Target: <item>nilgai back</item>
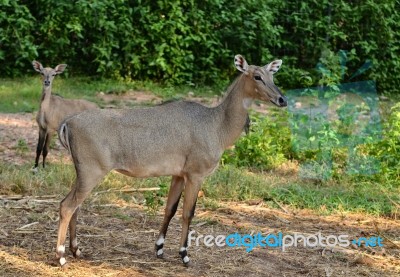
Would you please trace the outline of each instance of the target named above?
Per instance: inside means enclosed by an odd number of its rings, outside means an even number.
[[[70,150],[75,166],[77,177],[75,186],[61,203],[57,247],[57,256],[61,265],[66,264],[64,244],[68,225],[70,230],[70,249],[75,256],[80,256],[76,236],[76,221],[78,208],[91,191],[109,171],[114,170],[127,175],[137,177],[149,177],[171,175],[172,179],[163,222],[156,245],[156,255],[162,258],[164,241],[169,223],[175,213],[183,190],[185,194],[182,213],[183,223],[179,253],[185,266],[189,261],[187,254],[187,241],[190,222],[193,218],[198,192],[205,177],[211,174],[218,165],[223,151],[239,137],[247,121],[247,110],[254,99],[271,102],[280,107],[287,106],[287,100],[273,82],[273,74],[279,70],[282,60],[276,60],[265,66],[249,66],[242,56],[238,55],[235,58],[235,66],[242,73],[229,88],[227,95],[218,106],[211,108],[197,103],[184,101],[174,102],[154,107],[125,110],[93,110],[84,112],[66,120],[60,128],[59,135],[61,143]]]

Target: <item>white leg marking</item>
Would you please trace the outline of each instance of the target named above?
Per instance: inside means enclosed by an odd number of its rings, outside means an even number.
[[[80,257],[81,253],[81,252],[78,248],[75,254],[77,256],[75,257]]]
[[[60,245],[57,250],[58,253],[60,254],[64,254],[65,252],[65,246],[64,245]]]
[[[179,251],[182,252],[186,250],[188,250],[184,247],[181,247]]]
[[[161,237],[157,240],[156,245],[160,246],[160,245],[164,244],[164,240],[165,241],[163,236],[159,236]]]
[[[183,262],[186,263],[188,263],[190,259],[188,258],[190,257],[186,256],[183,258]]]
[[[157,252],[157,256],[159,256],[163,255],[163,249],[159,249]]]
[[[66,259],[63,257],[59,259],[61,260],[59,261],[61,266],[65,265],[66,263]]]

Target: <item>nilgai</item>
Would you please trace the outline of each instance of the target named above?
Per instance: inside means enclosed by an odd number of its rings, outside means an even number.
[[[85,110],[98,108],[96,104],[85,100],[79,100],[65,99],[59,96],[52,94],[52,83],[55,76],[62,73],[68,65],[64,64],[57,65],[54,69],[49,67],[44,68],[38,61],[33,61],[32,64],[34,69],[42,75],[43,85],[39,111],[36,118],[39,128],[39,137],[37,147],[34,169],[36,172],[40,157],[43,152],[43,167],[45,167],[45,160],[47,156],[52,136],[58,129],[61,122],[69,116],[76,114]]]
[[[246,123],[248,109],[254,99],[271,102],[280,107],[287,107],[287,100],[273,82],[273,74],[277,72],[282,64],[282,60],[276,60],[264,66],[249,65],[241,55],[236,55],[234,61],[235,66],[242,73],[228,89],[227,95],[218,106],[210,108],[194,102],[180,101],[152,107],[131,109],[86,111],[68,119],[61,126],[59,132],[60,143],[69,150],[72,156],[77,175],[75,184],[67,196],[61,201],[56,254],[62,267],[66,263],[64,246],[68,225],[70,237],[70,249],[75,257],[81,254],[77,246],[76,229],[77,214],[82,203],[92,190],[110,170],[115,170],[123,174],[135,177],[150,177],[171,175],[172,179],[167,201],[164,218],[155,247],[156,255],[162,258],[164,241],[169,223],[177,209],[181,194],[184,190],[182,234],[180,240],[179,253],[185,266],[190,262],[187,252],[189,226],[194,214],[198,193],[203,180],[215,170],[225,149],[233,144],[240,135]]]

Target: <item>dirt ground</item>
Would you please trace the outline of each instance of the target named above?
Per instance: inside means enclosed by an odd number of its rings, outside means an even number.
[[[180,210],[171,222],[164,250],[164,259],[155,258],[154,245],[162,218],[162,209],[154,216],[149,216],[141,205],[128,203],[122,200],[112,204],[102,205],[91,203],[90,199],[83,204],[78,222],[78,239],[83,256],[79,261],[68,255],[68,269],[63,271],[58,267],[54,258],[60,196],[52,195],[41,197],[33,195],[18,196],[2,195],[0,199],[0,276],[183,276],[368,276],[400,276],[400,221],[395,219],[376,217],[370,215],[345,213],[326,216],[316,214],[312,211],[292,209],[283,205],[278,209],[272,209],[258,201],[219,203],[219,208],[213,211],[205,209],[199,200],[192,228],[197,234],[226,235],[237,232],[241,234],[255,233],[314,234],[321,232],[323,236],[345,234],[352,238],[379,236],[384,239],[384,247],[308,248],[302,246],[289,248],[284,252],[276,248],[256,248],[248,254],[243,247],[221,247],[191,246],[188,251],[191,261],[191,267],[187,268],[182,265],[178,253],[179,236],[181,231]],[[33,114],[0,114],[0,156],[1,162],[21,165],[28,159],[33,162],[37,136],[37,129]],[[49,162],[60,161],[66,154],[56,141],[55,149],[49,153]],[[17,142],[21,139],[25,140],[28,152],[23,159],[17,154],[21,149]]]

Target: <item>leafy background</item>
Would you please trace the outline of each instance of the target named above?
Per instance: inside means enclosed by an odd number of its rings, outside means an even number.
[[[314,0],[264,1],[246,0],[172,1],[116,0],[92,1],[84,0],[72,1],[38,0],[23,1],[13,0],[1,0],[0,19],[0,76],[17,76],[31,72],[30,60],[39,59],[49,66],[64,62],[73,67],[74,74],[148,80],[164,83],[198,85],[211,85],[228,80],[235,74],[232,64],[232,57],[238,53],[243,54],[251,64],[261,64],[277,57],[284,59],[285,65],[279,77],[279,85],[288,88],[297,88],[309,83],[316,84],[319,76],[314,66],[330,52],[336,53],[341,49],[353,54],[347,64],[346,78],[353,74],[366,60],[370,60],[374,68],[354,80],[376,80],[379,92],[395,92],[400,83],[400,35],[398,31],[400,24],[400,3],[394,0],[342,1]]]

